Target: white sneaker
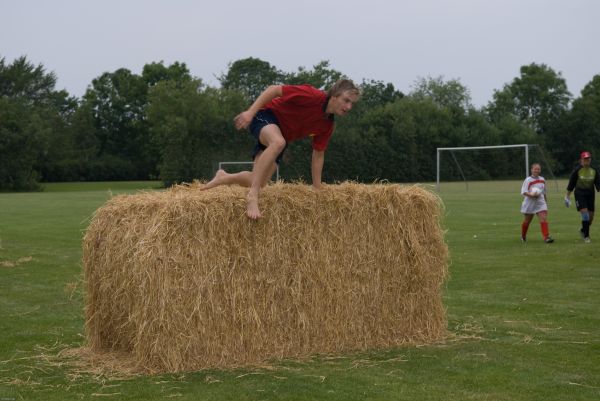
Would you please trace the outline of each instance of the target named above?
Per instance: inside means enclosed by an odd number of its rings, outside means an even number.
[[[591,243],[591,241],[590,237],[585,237],[584,240],[585,243]]]

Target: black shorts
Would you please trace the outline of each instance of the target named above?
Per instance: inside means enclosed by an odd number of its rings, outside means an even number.
[[[592,212],[595,211],[595,193],[593,190],[588,192],[575,192],[575,203],[578,211],[582,209],[587,209]]]
[[[259,139],[260,133],[263,127],[272,124],[279,126],[279,122],[277,118],[273,112],[269,109],[263,109],[258,112],[253,119],[249,127],[251,135],[255,138],[257,142],[254,148],[253,153],[252,159],[254,160],[258,154],[266,149],[266,146],[261,143]],[[276,163],[279,164],[285,151],[287,148],[287,143],[285,147],[282,151],[276,158]]]

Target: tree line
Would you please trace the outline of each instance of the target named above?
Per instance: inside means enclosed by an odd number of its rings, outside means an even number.
[[[213,177],[218,161],[249,160],[253,142],[250,136],[235,130],[231,119],[249,105],[269,84],[309,84],[325,90],[344,74],[323,61],[309,69],[301,67],[291,72],[281,71],[268,62],[255,58],[242,59],[229,64],[227,72],[218,77],[220,87],[212,87],[192,75],[184,62],[166,65],[162,62],[146,64],[139,75],[124,68],[105,73],[93,80],[80,99],[56,88],[56,75],[20,56],[11,63],[0,57],[0,190],[39,190],[40,182],[161,179],[165,185]],[[600,74],[593,77],[576,98],[569,92],[564,78],[547,65],[533,63],[521,67],[519,76],[495,91],[492,99],[485,107],[477,108],[472,105],[469,91],[458,79],[420,78],[415,82],[410,93],[402,93],[392,84],[377,80],[362,80],[361,99],[347,116],[339,119],[327,153],[323,178],[327,181],[356,180],[362,182],[385,180],[396,182],[419,182],[435,180],[436,147],[475,146],[527,143],[540,145],[555,174],[567,175],[581,150],[600,151]],[[462,154],[464,174],[473,179],[502,178],[523,170],[515,168],[515,158],[522,156],[508,152]],[[310,141],[304,140],[290,144],[280,169],[281,177],[287,180],[310,179]],[[447,163],[442,166],[445,180],[460,178],[455,164]]]

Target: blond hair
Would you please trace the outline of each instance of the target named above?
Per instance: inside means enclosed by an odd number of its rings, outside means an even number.
[[[348,79],[340,79],[328,90],[327,95],[330,97],[336,97],[347,91],[352,92],[357,95],[360,95],[360,91],[358,87],[354,84],[352,80]]]

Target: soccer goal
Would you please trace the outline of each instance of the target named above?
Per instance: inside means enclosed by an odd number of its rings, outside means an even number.
[[[545,170],[548,171],[554,182],[558,192],[558,183],[547,160],[541,147],[536,144],[515,144],[513,145],[479,146],[463,147],[445,147],[437,148],[436,175],[436,190],[440,192],[440,171],[441,159],[443,152],[449,153],[456,166],[458,172],[465,183],[466,189],[468,192],[468,182],[463,170],[458,160],[455,155],[455,152],[460,151],[467,151],[505,149],[521,148],[523,150],[524,158],[523,171],[524,173],[523,178],[529,176],[530,162],[530,150],[535,148],[543,161],[545,165]]]
[[[218,169],[222,169],[224,165],[225,166],[239,166],[248,165],[253,166],[255,162],[251,161],[224,161],[218,163]],[[276,181],[279,181],[279,165],[277,164],[275,175],[276,175]]]

